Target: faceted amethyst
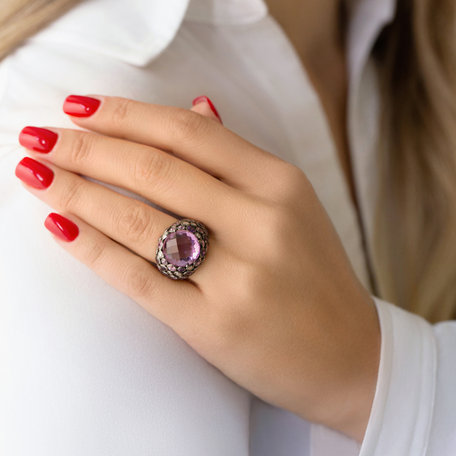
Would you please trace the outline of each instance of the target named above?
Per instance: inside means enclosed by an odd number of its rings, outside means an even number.
[[[165,238],[163,252],[167,261],[177,266],[184,266],[194,261],[200,255],[200,246],[198,240],[194,234],[185,230],[178,230],[175,232],[170,234]]]

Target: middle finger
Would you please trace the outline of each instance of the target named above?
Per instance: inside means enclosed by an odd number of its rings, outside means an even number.
[[[70,171],[89,176],[98,180],[128,189],[140,195],[173,213],[197,219],[211,227],[227,226],[233,218],[226,215],[231,212],[226,210],[227,206],[234,208],[238,207],[240,196],[239,191],[189,163],[159,149],[128,141],[92,133],[60,128],[45,129],[34,127],[24,127],[19,136],[19,142],[38,158],[42,158]]]

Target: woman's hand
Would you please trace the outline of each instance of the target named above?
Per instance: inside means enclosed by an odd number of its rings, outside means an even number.
[[[16,175],[26,182],[25,188],[73,222],[64,241],[56,236],[56,241],[71,254],[91,268],[111,285],[126,294],[170,327],[202,356],[234,381],[264,400],[308,419],[336,429],[359,441],[363,439],[376,387],[380,347],[380,330],[374,302],[357,279],[335,230],[303,171],[246,141],[221,125],[204,100],[191,111],[179,108],[138,102],[118,97],[97,96],[93,98],[68,97],[65,107],[72,110],[72,120],[79,126],[94,132],[57,128],[46,130],[25,128],[19,140],[39,162],[26,158],[16,167]],[[177,219],[169,213],[199,220],[210,230],[207,258],[189,279],[176,281],[164,276],[153,264],[159,237]],[[130,190],[163,208],[167,213],[83,178],[78,173]],[[45,225],[57,234],[63,225],[49,216]]]

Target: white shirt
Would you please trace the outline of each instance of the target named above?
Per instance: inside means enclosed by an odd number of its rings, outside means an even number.
[[[151,102],[189,107],[194,96],[206,93],[213,99],[227,127],[261,147],[304,169],[332,220],[361,282],[369,289],[368,273],[376,172],[373,163],[378,122],[378,88],[369,56],[372,44],[383,26],[394,18],[395,0],[360,0],[351,20],[349,39],[350,92],[349,105],[349,129],[355,181],[367,240],[367,252],[363,249],[361,231],[318,98],[311,87],[297,55],[283,31],[269,15],[262,0],[87,0],[37,34],[0,64],[0,282],[2,297],[0,309],[1,365],[7,367],[0,377],[0,453],[10,456],[97,455],[185,455],[390,456],[453,455],[456,451],[456,322],[432,324],[373,295],[380,318],[382,337],[380,365],[375,397],[365,438],[361,446],[343,435],[265,403],[231,381],[189,348],[177,335],[58,246],[42,224],[51,209],[22,188],[13,170],[25,153],[16,140],[23,125],[75,127],[61,111],[62,100],[70,93],[119,95]],[[110,186],[117,191],[155,206],[132,192]]]

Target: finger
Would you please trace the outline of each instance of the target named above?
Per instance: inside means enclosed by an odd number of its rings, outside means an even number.
[[[75,174],[60,168],[45,161],[38,161],[27,157],[19,162],[16,169],[16,175],[26,184],[25,188],[48,205],[59,211],[74,214],[115,240],[149,261],[155,262],[155,250],[159,238],[163,233],[177,219],[144,203],[120,194],[101,185],[89,181]],[[52,171],[52,175],[44,188],[33,188],[34,182],[29,178],[30,174],[33,170],[35,175],[51,174],[47,170]]]
[[[221,117],[211,100],[206,96],[199,96],[193,100],[192,105],[191,111],[196,112],[208,118],[214,119],[223,124]]]
[[[233,186],[247,191],[257,193],[268,189],[275,176],[273,172],[274,165],[283,160],[253,145],[224,127],[220,124],[188,110],[176,107],[145,103],[119,97],[97,96],[97,98],[69,96],[64,103],[64,111],[72,116],[72,120],[80,126],[106,135],[123,138],[169,151]],[[86,106],[94,108],[86,112]],[[82,114],[86,117],[76,117]]]
[[[227,205],[239,205],[236,199],[240,196],[239,192],[191,164],[161,150],[140,144],[92,133],[68,129],[44,129],[33,127],[24,127],[19,136],[19,142],[28,149],[33,157],[49,161],[64,169],[128,189],[137,194],[141,195],[163,208],[173,213],[194,218],[216,229],[219,223],[229,225],[230,219],[226,210]],[[45,147],[43,153],[32,149],[42,149],[43,141],[52,137],[52,143]]]
[[[197,287],[188,280],[173,280],[163,275],[156,267],[112,240],[98,230],[75,215],[63,213],[64,218],[56,216],[46,218],[45,225],[54,235],[54,239],[67,251],[77,259],[89,267],[109,284],[138,303],[150,313],[173,329],[185,339],[195,325],[203,309],[203,296]],[[71,235],[64,240],[58,236],[63,230]],[[64,219],[70,220],[69,225]]]

